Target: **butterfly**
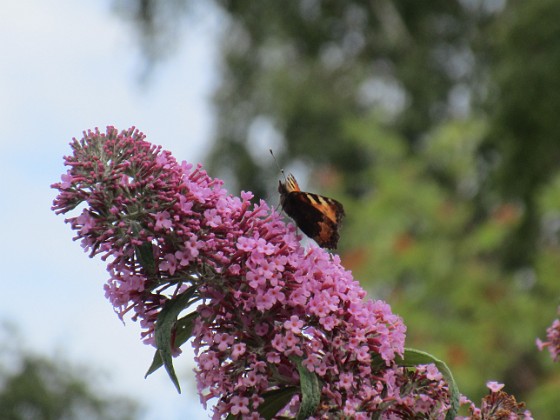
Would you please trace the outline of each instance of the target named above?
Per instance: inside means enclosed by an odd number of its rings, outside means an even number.
[[[280,199],[281,205],[285,213],[294,220],[297,226],[309,237],[316,241],[321,248],[336,249],[339,238],[338,230],[345,213],[342,204],[336,200],[315,194],[301,191],[295,177],[290,173],[284,182],[279,181],[278,190],[280,194]]]

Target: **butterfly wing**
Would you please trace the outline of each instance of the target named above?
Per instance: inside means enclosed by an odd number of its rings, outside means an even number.
[[[339,238],[338,229],[344,215],[344,210],[342,204],[333,199],[311,193],[297,191],[283,192],[281,199],[283,209],[296,223],[296,224],[305,234],[313,239],[323,248],[336,249]]]

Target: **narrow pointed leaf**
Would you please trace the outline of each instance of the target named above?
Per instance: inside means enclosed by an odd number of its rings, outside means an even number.
[[[179,347],[184,344],[187,340],[191,338],[194,327],[195,322],[197,317],[199,316],[199,312],[193,312],[181,318],[176,322],[175,329],[175,347]]]
[[[433,362],[447,382],[451,396],[451,406],[446,416],[445,420],[452,420],[456,417],[459,407],[460,394],[457,385],[449,368],[445,363],[428,353],[413,349],[405,348],[404,357],[396,357],[396,362],[399,366],[408,367],[413,367],[422,364],[429,364]]]
[[[164,366],[179,393],[181,392],[177,377],[173,367],[172,358],[172,333],[178,316],[188,305],[190,300],[195,290],[194,285],[181,295],[174,299],[167,302],[158,316],[155,327],[155,339],[157,350],[160,356]]]
[[[175,341],[174,345],[176,348],[179,347],[187,341],[192,335],[192,331],[194,327],[194,323],[197,316],[199,315],[198,312],[193,312],[178,320],[175,325]],[[156,350],[154,356],[152,363],[145,376],[145,378],[157,370],[163,365],[163,361],[158,350]]]
[[[152,245],[150,242],[146,242],[139,246],[135,246],[135,250],[136,256],[142,267],[145,271],[148,277],[154,276],[157,273],[155,260],[154,258]]]
[[[159,352],[160,351],[156,350],[153,358],[152,363],[149,368],[145,375],[145,379],[146,378],[151,374],[157,370],[162,366],[163,366],[163,362]]]

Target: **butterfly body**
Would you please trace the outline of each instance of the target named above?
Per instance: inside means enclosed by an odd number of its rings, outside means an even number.
[[[330,198],[315,194],[301,191],[293,175],[289,174],[285,182],[279,181],[280,202],[284,212],[294,220],[299,229],[308,236],[316,241],[322,248],[336,249],[338,243],[339,237],[338,229],[345,214],[342,204],[335,200]]]

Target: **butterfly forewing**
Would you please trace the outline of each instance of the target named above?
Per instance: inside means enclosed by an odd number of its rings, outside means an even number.
[[[344,210],[342,204],[333,199],[315,194],[301,191],[294,177],[290,174],[287,178],[285,183],[279,182],[279,190],[281,198],[281,204],[284,211],[295,221],[297,226],[308,236],[315,240],[322,248],[336,249],[339,236],[338,230],[344,214]]]

